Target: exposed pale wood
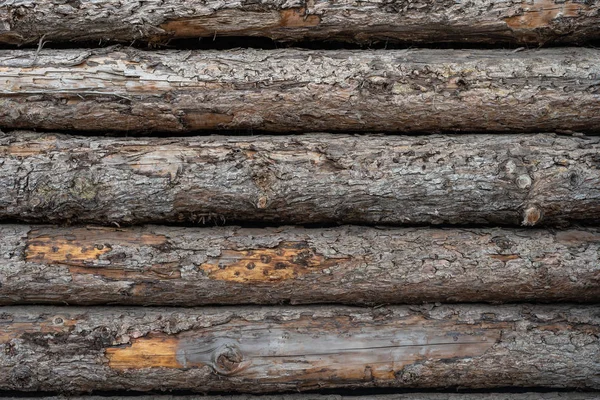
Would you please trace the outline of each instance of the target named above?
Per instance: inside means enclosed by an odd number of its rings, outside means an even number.
[[[152,222],[169,223],[178,222],[219,224],[235,221],[256,221],[280,224],[292,223],[429,224],[449,223],[549,225],[577,223],[600,223],[600,137],[581,138],[546,135],[461,135],[412,137],[367,135],[357,136],[319,134],[298,136],[151,138],[118,138],[82,137],[20,132],[0,136],[0,219],[19,219],[25,221],[86,222],[110,225]]]
[[[224,129],[303,132],[325,130],[411,132],[460,131],[485,132],[533,132],[562,130],[600,132],[600,50],[579,48],[553,48],[518,52],[502,50],[305,51],[292,49],[276,50],[188,51],[141,52],[133,49],[109,50],[25,50],[0,52],[0,127],[11,128],[138,132],[142,131],[171,132]]]
[[[568,230],[553,233],[541,230],[475,229],[378,229],[362,227],[344,227],[328,229],[274,228],[270,229],[149,227],[124,229],[110,228],[59,228],[0,225],[0,304],[26,303],[168,305],[244,304],[311,303],[391,303],[507,301],[561,301],[600,302],[600,232],[596,230]]]
[[[182,0],[167,2],[160,0],[90,0],[66,2],[61,0],[0,0],[0,42],[22,44],[37,43],[40,38],[52,41],[108,40],[130,42],[134,39],[163,42],[173,38],[232,36],[259,36],[288,41],[307,39],[318,40],[343,40],[362,43],[377,40],[412,42],[531,43],[531,44],[584,42],[600,38],[600,8],[596,2],[547,0],[517,1],[474,0],[468,1],[399,0],[384,2],[369,0],[358,2],[347,0],[338,1],[266,0],[259,2]]]
[[[1,307],[0,340],[0,390],[83,392],[95,390],[164,390],[270,392],[274,391],[370,387],[421,388],[492,388],[499,387],[600,389],[600,342],[600,317],[597,306],[515,306],[444,306],[398,307],[370,309],[339,307],[294,307],[171,309],[141,308]]]

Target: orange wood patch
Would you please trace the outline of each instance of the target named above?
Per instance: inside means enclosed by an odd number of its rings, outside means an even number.
[[[319,16],[315,15],[306,15],[306,11],[305,8],[298,8],[294,9],[288,9],[280,11],[280,19],[279,26],[289,28],[296,27],[313,27],[319,25],[321,20]]]
[[[281,242],[279,247],[249,250],[225,250],[219,257],[201,265],[200,268],[212,279],[236,282],[271,282],[292,279],[313,272],[322,270],[336,265],[341,262],[348,261],[348,258],[338,259],[329,259],[316,253],[304,242]]]
[[[158,367],[173,368],[181,368],[182,366],[177,360],[177,349],[179,341],[176,337],[170,337],[161,335],[154,337],[150,336],[138,339],[134,339],[133,344],[122,347],[107,348],[105,356],[109,359],[109,367],[116,369],[137,369]]]
[[[536,0],[531,4],[524,2],[522,6],[524,11],[521,15],[505,18],[504,20],[511,29],[534,29],[543,28],[549,26],[554,19],[564,17],[576,17],[590,8],[584,4],[571,1],[567,1],[559,3],[554,0]]]
[[[489,256],[491,257],[491,258],[499,260],[504,262],[512,260],[518,259],[520,258],[519,255],[515,254],[509,254],[505,255],[499,254],[494,254]]]
[[[256,34],[262,31],[267,31],[271,29],[286,28],[313,27],[320,24],[321,18],[316,15],[306,15],[306,8],[292,8],[279,11],[272,11],[256,12],[232,9],[219,11],[211,15],[171,20],[159,26],[171,36],[183,38],[188,37],[223,35],[237,35]],[[160,40],[160,36],[153,39]]]
[[[122,231],[110,228],[97,228],[93,229],[81,228],[64,229],[61,233],[46,233],[42,230],[30,232],[25,251],[26,261],[33,262],[55,264],[78,265],[84,266],[96,260],[102,255],[111,252],[113,245],[125,246],[130,245],[136,246],[145,245],[161,245],[166,243],[166,237],[161,235],[143,234],[133,231]]]
[[[182,117],[187,128],[192,129],[208,129],[212,128],[225,127],[233,121],[233,115],[222,114],[216,113],[198,113],[188,112]]]
[[[105,254],[111,251],[111,247],[101,244],[92,244],[72,241],[62,238],[39,237],[35,241],[29,242],[26,248],[26,260],[30,262],[42,262],[54,264],[67,263],[83,264],[98,259],[100,255]]]

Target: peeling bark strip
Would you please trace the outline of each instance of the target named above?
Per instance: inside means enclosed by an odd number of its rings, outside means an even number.
[[[600,399],[600,394],[591,392],[585,393],[570,392],[540,393],[529,392],[531,393],[478,393],[474,394],[462,393],[419,393],[363,396],[322,395],[318,394],[295,394],[265,395],[261,396],[253,395],[210,396],[198,395],[173,396],[161,395],[141,395],[135,396],[135,400],[596,400]],[[68,396],[72,400],[132,400],[132,396],[86,396],[80,397]],[[22,397],[15,398],[5,397],[6,400],[64,400],[64,397],[36,397],[32,398]]]
[[[565,43],[577,43],[600,38],[600,8],[596,2],[545,0],[521,1],[476,0],[467,2],[422,0],[381,2],[372,0],[354,2],[349,0],[337,1],[267,0],[259,2],[230,2],[185,0],[166,3],[160,0],[103,0],[66,2],[59,0],[0,1],[0,42],[20,45],[36,43],[41,37],[53,41],[105,40],[127,42],[134,40],[165,42],[173,38],[184,38],[226,36],[259,36],[288,41],[311,40],[341,40],[364,43],[376,40],[389,40],[405,42],[422,42],[521,43],[542,44],[550,42]]]
[[[180,51],[145,52],[129,49],[119,51],[97,50],[1,51],[0,59],[0,127],[9,128],[136,132],[184,132],[220,129],[250,129],[275,132],[340,131],[439,132],[448,131],[533,132],[563,130],[600,132],[600,51],[593,49],[554,49],[516,52],[502,50],[427,50],[359,51],[246,50],[186,52]]]
[[[0,308],[0,390],[77,392],[124,390],[152,391],[165,390],[271,392],[275,391],[371,387],[422,388],[448,388],[543,387],[589,389],[600,389],[600,341],[600,317],[597,306],[461,306],[396,307],[373,309],[338,307],[263,307],[182,309],[130,308],[17,307]]]
[[[153,138],[115,138],[66,136],[25,132],[0,135],[0,219],[18,219],[31,222],[80,222],[106,224],[165,223],[182,222],[211,224],[236,221],[258,221],[267,223],[450,224],[476,224],[551,225],[572,223],[600,223],[600,137],[578,138],[547,135],[473,135],[406,137],[365,135],[359,136],[317,134],[300,136]]]
[[[343,227],[331,229],[274,228],[267,229],[215,228],[171,228],[154,226],[128,229],[80,227],[70,228],[30,227],[22,225],[0,225],[0,304],[21,303],[167,305],[190,306],[212,304],[277,304],[285,301],[294,304],[322,303],[373,304],[438,302],[480,302],[553,301],[600,302],[600,230],[568,230],[555,233],[539,230],[477,229],[378,229],[362,227]]]

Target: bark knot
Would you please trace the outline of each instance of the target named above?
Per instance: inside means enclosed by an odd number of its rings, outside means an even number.
[[[533,226],[537,224],[542,218],[543,217],[543,213],[541,209],[535,206],[531,206],[527,208],[526,208],[523,214],[523,220],[522,225],[527,226]]]
[[[248,365],[244,362],[244,358],[242,353],[236,343],[227,343],[218,347],[213,354],[213,368],[219,375],[231,375],[243,369]]]

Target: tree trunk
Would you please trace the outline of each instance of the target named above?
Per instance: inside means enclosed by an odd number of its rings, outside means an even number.
[[[188,306],[214,304],[340,303],[363,304],[442,302],[572,301],[600,302],[600,230],[572,230],[553,233],[541,230],[471,229],[378,229],[362,227],[344,227],[327,229],[277,228],[268,229],[147,227],[126,229],[106,228],[52,228],[0,224],[0,304],[22,303],[172,305]]]
[[[562,225],[570,222],[600,223],[600,137],[580,138],[546,135],[465,135],[410,137],[325,135],[247,137],[125,138],[80,137],[21,132],[0,136],[0,219],[17,219],[30,222],[79,222],[104,224],[165,223],[219,223],[254,222],[283,224],[290,223],[425,224],[487,224]]]
[[[156,391],[161,390],[272,392],[277,391],[371,387],[418,388],[494,388],[498,387],[600,389],[600,341],[600,316],[596,306],[464,306],[398,307],[371,309],[339,307],[262,307],[185,309],[32,307],[2,307],[0,329],[0,390],[79,392],[118,390]]]
[[[326,1],[317,2],[270,0],[258,2],[230,2],[186,0],[166,3],[160,0],[104,0],[69,2],[58,0],[21,0],[3,5],[0,11],[0,42],[20,45],[37,43],[40,38],[52,41],[120,41],[129,43],[136,40],[164,43],[170,39],[225,36],[259,36],[288,41],[311,40],[340,40],[363,43],[385,40],[406,42],[505,43],[541,44],[552,43],[579,43],[600,38],[600,8],[595,2],[543,0],[509,2],[505,1],[479,0],[465,2],[420,0],[388,2],[366,1],[360,3],[347,0],[334,2]]]
[[[0,51],[0,82],[4,88],[0,94],[0,127],[9,128],[136,132],[183,132],[220,129],[238,129],[276,132],[341,131],[434,132],[450,131],[491,132],[532,132],[562,130],[600,132],[600,51],[594,49],[554,48],[530,51],[482,50],[313,51],[288,49],[282,50],[182,51],[142,52],[133,49],[105,50]]]
[[[465,393],[418,393],[379,395],[358,396],[354,395],[346,396],[334,394],[325,395],[317,394],[287,394],[258,396],[254,395],[202,396],[186,395],[182,396],[156,395],[141,395],[135,396],[135,400],[599,400],[600,394],[591,392],[586,393],[568,392],[544,392],[536,393],[530,392],[528,393],[477,393],[473,394]],[[70,396],[70,400],[132,400],[132,396],[86,396],[78,397]],[[14,398],[4,397],[5,400],[64,400],[64,397],[18,397]]]

